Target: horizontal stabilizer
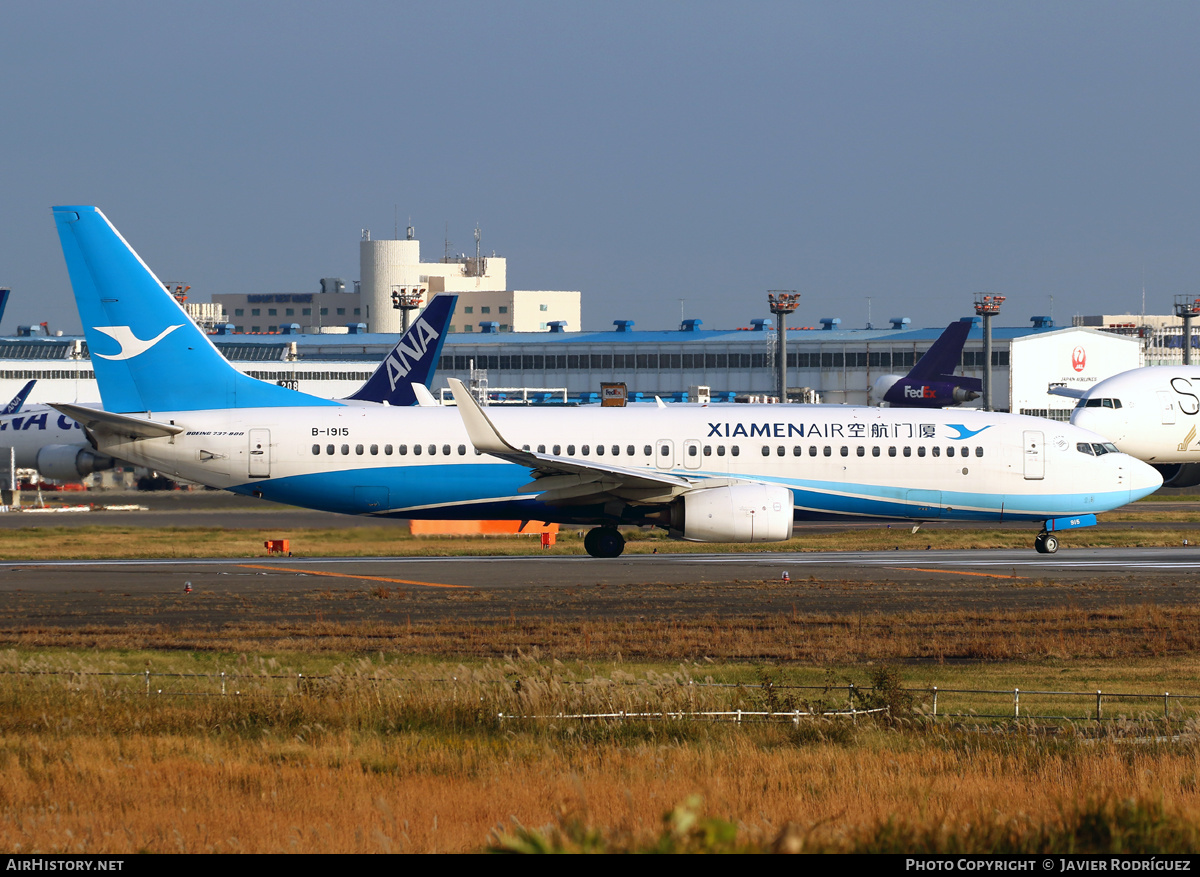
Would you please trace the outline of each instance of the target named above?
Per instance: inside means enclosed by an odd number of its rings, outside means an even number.
[[[154,438],[180,434],[184,431],[184,427],[158,422],[143,418],[120,414],[73,404],[59,403],[50,406],[79,423],[86,429],[93,432],[136,439]]]

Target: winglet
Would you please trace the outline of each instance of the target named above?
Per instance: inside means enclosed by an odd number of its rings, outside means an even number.
[[[423,384],[413,383],[411,386],[416,403],[420,407],[439,407],[439,404],[428,388]]]
[[[522,453],[505,440],[461,380],[449,377],[448,382],[470,440],[475,448],[484,453],[501,454]]]

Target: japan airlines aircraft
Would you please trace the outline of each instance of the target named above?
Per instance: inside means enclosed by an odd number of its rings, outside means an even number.
[[[1147,367],[1126,371],[1098,382],[1081,397],[1071,416],[1073,424],[1102,435],[1125,453],[1151,464],[1161,473],[1166,487],[1191,487],[1200,483],[1200,367],[1180,365]]]
[[[44,478],[64,482],[77,481],[95,472],[111,469],[120,462],[98,451],[84,435],[79,423],[47,405],[21,407],[35,381],[30,381],[0,414],[0,447],[14,447],[16,468],[36,469]],[[348,403],[400,406],[435,404],[429,391],[457,300],[454,294],[439,294],[434,296],[361,388],[344,400]],[[96,355],[102,359],[128,360],[164,339],[169,331],[153,341],[141,342],[122,327],[116,332],[110,327],[104,334],[118,343],[123,353],[115,355]]]
[[[892,407],[929,408],[954,406],[977,398],[982,394],[982,379],[953,374],[961,362],[964,343],[974,323],[968,319],[950,324],[929,349],[906,375],[884,375],[876,380],[871,389],[871,398],[878,404],[886,404]]]
[[[528,519],[592,526],[584,545],[592,556],[618,556],[625,546],[617,524],[656,525],[683,539],[711,542],[768,542],[788,539],[795,519],[866,518],[922,522],[936,519],[1041,522],[1038,551],[1058,550],[1056,531],[1095,523],[1095,514],[1125,504],[1157,489],[1162,479],[1149,467],[1120,453],[1092,454],[1099,437],[1064,423],[995,413],[829,406],[481,409],[459,381],[451,381],[458,408],[347,405],[260,382],[239,373],[224,360],[105,217],[95,207],[57,207],[54,214],[101,393],[103,411],[58,404],[57,409],[81,421],[100,452],[207,485],[298,506],[379,517]]]

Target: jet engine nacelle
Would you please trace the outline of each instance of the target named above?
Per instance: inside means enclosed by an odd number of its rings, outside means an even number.
[[[879,377],[873,384],[869,392],[869,397],[872,403],[876,405],[883,405],[885,396],[892,387],[903,378],[901,375],[888,374]]]
[[[97,453],[89,447],[77,445],[49,445],[39,450],[36,460],[36,468],[43,477],[56,481],[79,481],[84,477],[95,472],[113,468],[114,464],[113,458]]]
[[[785,487],[760,484],[738,484],[729,486],[700,489],[684,493],[678,502],[677,511],[682,513],[682,520],[676,528],[685,540],[703,542],[721,542],[742,543],[782,541],[791,538],[793,521],[793,493]]]
[[[1194,487],[1200,484],[1200,463],[1176,463],[1174,464],[1157,464],[1153,467],[1163,476],[1163,487],[1176,488]]]
[[[956,385],[953,390],[953,399],[956,404],[968,402],[980,397],[981,393],[965,388]]]

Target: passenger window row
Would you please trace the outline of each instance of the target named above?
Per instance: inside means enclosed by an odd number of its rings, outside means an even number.
[[[410,452],[416,457],[426,453],[431,456],[439,454],[439,446],[435,444],[413,445]],[[396,455],[405,456],[409,454],[410,447],[404,444],[396,445],[386,444],[381,447],[383,455],[392,456],[394,450]],[[357,443],[353,448],[354,455],[363,455],[368,453],[373,456],[380,455],[381,446],[377,444],[366,446]],[[341,455],[350,455],[352,446],[348,444],[336,445],[328,444],[324,446],[324,453],[328,455],[334,455],[340,452]],[[448,444],[444,444],[440,446],[440,455],[449,456],[456,452],[458,456],[465,456],[467,452],[467,445],[459,444],[455,450]],[[312,452],[313,456],[322,454],[322,446],[318,444],[312,444]],[[476,450],[476,456],[481,453]]]
[[[946,457],[969,457],[972,450],[966,446],[947,446],[944,451]],[[833,446],[824,446],[819,451],[818,446],[810,445],[807,452],[810,457],[822,456],[831,457],[834,452]],[[914,454],[911,446],[904,446],[901,451],[895,446],[889,446],[886,453],[890,457],[895,457],[900,453],[907,458]],[[866,457],[867,447],[860,445],[854,448],[854,455],[858,457]],[[940,457],[944,450],[939,446],[932,446],[927,452],[934,457]],[[799,457],[804,455],[804,446],[796,445],[792,447],[792,456]],[[881,446],[871,446],[869,455],[880,458],[883,452]],[[787,456],[786,446],[776,446],[774,452],[779,457]],[[840,446],[839,451],[840,456],[845,457],[851,456],[850,446]],[[917,457],[925,457],[927,453],[926,446],[916,446]],[[769,457],[772,452],[771,446],[763,445],[761,449],[762,456]],[[985,454],[983,447],[977,446],[974,451],[975,457],[981,457]]]

